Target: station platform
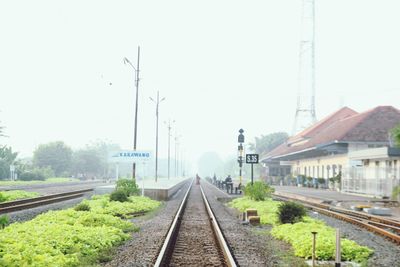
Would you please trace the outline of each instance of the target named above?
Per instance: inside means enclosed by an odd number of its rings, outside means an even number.
[[[374,198],[352,194],[338,192],[338,191],[323,189],[318,189],[305,187],[287,186],[273,186],[277,192],[281,192],[294,193],[292,194],[300,195],[305,197],[317,199],[334,202],[353,202],[357,201],[366,202],[374,200]]]
[[[144,195],[156,200],[166,201],[180,189],[184,183],[188,182],[192,178],[184,177],[179,177],[175,178],[158,178],[157,183],[154,178],[146,178],[142,180],[139,178],[137,182],[140,189],[144,191]],[[95,194],[104,194],[111,193],[115,188],[116,184],[113,183],[108,185],[103,186],[99,186],[95,188]]]

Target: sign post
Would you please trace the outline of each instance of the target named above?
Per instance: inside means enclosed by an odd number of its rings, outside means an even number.
[[[118,180],[119,174],[119,163],[131,163],[129,164],[136,163],[145,163],[152,159],[152,154],[150,151],[124,150],[120,150],[122,151],[117,151],[111,152],[109,156],[109,160],[110,162],[114,162],[116,165],[116,180]],[[142,185],[143,183],[143,177],[142,179]]]
[[[10,165],[10,179],[12,180],[16,180],[15,177],[15,166],[14,165]]]
[[[259,154],[246,154],[246,162],[247,164],[251,164],[251,184],[252,186],[254,182],[253,181],[253,166],[254,164],[258,164],[259,162]]]

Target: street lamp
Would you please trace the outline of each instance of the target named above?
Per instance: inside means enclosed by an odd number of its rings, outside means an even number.
[[[125,57],[123,61],[125,65],[128,64],[134,69],[135,73],[135,85],[136,89],[135,108],[135,112],[134,131],[134,145],[133,149],[136,150],[137,140],[137,130],[138,110],[138,101],[139,81],[139,68],[140,50],[140,46],[138,46],[137,65],[136,69],[131,62]],[[135,179],[136,177],[136,165],[137,164],[133,163],[132,170],[132,178]]]
[[[167,125],[168,131],[168,181],[170,178],[170,142],[171,132],[172,126],[171,127],[171,122],[170,118]],[[175,123],[175,120],[173,120],[172,123]],[[167,123],[165,122],[164,122],[165,124]]]
[[[159,91],[157,91],[157,98],[155,101],[154,99],[150,97],[150,101],[151,99],[156,105],[156,149],[155,174],[155,180],[157,183],[158,175],[158,134],[159,110],[159,105],[164,99],[165,101],[165,97],[160,100],[159,95]]]
[[[243,157],[243,150],[244,136],[243,134],[244,130],[242,129],[239,130],[238,143],[239,143],[238,150],[238,155],[239,171],[239,177],[240,181],[239,186],[240,188],[242,185],[242,175]]]
[[[175,139],[174,137],[175,143],[175,177],[178,177],[179,172],[178,167],[179,169],[179,162],[178,158],[179,154],[179,138],[183,136],[181,135],[177,135],[179,134],[175,133]]]

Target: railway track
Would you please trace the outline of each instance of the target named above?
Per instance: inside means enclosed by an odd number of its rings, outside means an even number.
[[[380,216],[368,214],[362,212],[354,211],[328,205],[327,204],[317,203],[298,198],[273,194],[273,197],[285,201],[295,201],[300,202],[307,208],[315,211],[319,213],[345,221],[359,226],[384,237],[399,245],[400,245],[400,221]]]
[[[2,214],[28,209],[45,205],[59,202],[67,200],[81,197],[85,194],[89,192],[93,191],[93,189],[86,189],[84,190],[80,190],[61,193],[43,196],[32,198],[13,201],[2,203],[0,203],[0,214]]]
[[[194,185],[192,181],[185,195],[171,226],[155,264],[156,267],[161,266],[237,266],[232,255],[215,218],[201,186],[199,185]]]

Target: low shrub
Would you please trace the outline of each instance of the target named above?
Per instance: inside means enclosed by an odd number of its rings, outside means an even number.
[[[145,197],[131,196],[127,202],[110,201],[110,195],[94,195],[91,200],[85,200],[81,203],[90,206],[90,211],[78,211],[72,208],[59,211],[50,211],[37,216],[33,220],[21,223],[14,223],[0,230],[0,266],[16,267],[23,266],[57,266],[61,267],[84,266],[96,266],[101,261],[107,258],[111,248],[120,244],[131,236],[128,232],[140,230],[134,224],[121,218],[128,218],[130,214],[140,211],[149,211],[159,206],[160,202]]]
[[[0,191],[0,203],[3,202],[7,201],[7,197],[2,193]]]
[[[7,215],[3,215],[1,216],[0,217],[0,229],[5,229],[3,228],[9,224],[9,217]]]
[[[271,197],[271,195],[274,191],[274,189],[265,183],[261,181],[256,181],[252,186],[249,182],[244,189],[244,191],[245,195],[249,197],[251,199],[258,201],[262,201],[269,197]]]
[[[228,204],[242,212],[249,208],[257,209],[258,213],[261,218],[261,224],[268,224],[272,225],[271,235],[276,238],[282,240],[291,244],[294,250],[296,256],[308,259],[312,257],[312,231],[317,231],[316,253],[317,260],[330,260],[334,259],[335,251],[335,238],[336,234],[335,229],[327,225],[322,221],[314,219],[304,216],[301,222],[280,224],[278,213],[279,208],[283,203],[269,199],[262,201],[256,201],[246,197],[242,197],[233,200]],[[365,246],[361,246],[349,239],[341,238],[342,249],[341,254],[343,260],[361,262],[365,262],[374,251]]]
[[[90,207],[88,203],[86,202],[82,202],[73,208],[75,209],[73,210],[78,211],[90,211],[91,208]]]
[[[299,204],[292,202],[284,202],[279,205],[278,210],[277,212],[280,223],[284,224],[289,223],[294,224],[292,223],[300,222],[302,219],[306,214],[306,209],[300,204]]]
[[[116,190],[110,194],[110,201],[128,202],[126,201],[128,201],[128,197],[125,191],[118,189],[120,190]]]
[[[24,181],[28,181],[37,180],[44,181],[46,178],[43,174],[39,172],[27,171],[26,172],[22,172],[19,176],[18,179]]]
[[[400,186],[395,186],[392,191],[392,199],[395,200],[399,197],[397,196],[400,196]]]
[[[275,226],[271,231],[272,236],[278,239],[283,240],[289,243],[293,246],[296,256],[302,257],[308,259],[312,257],[312,236],[311,232],[313,231],[317,232],[316,239],[316,258],[319,260],[330,260],[334,259],[335,251],[335,229],[326,225],[321,221],[320,221],[306,217],[303,222],[292,224],[283,224]],[[351,261],[362,262],[366,261],[373,252],[372,250],[365,246],[360,246],[354,241],[342,238],[341,241],[341,256],[343,261]]]
[[[140,191],[140,190],[138,186],[135,181],[136,180],[130,179],[121,179],[117,181],[116,190],[120,190],[124,191],[127,196],[138,195]]]
[[[43,168],[27,168],[20,170],[18,176],[18,180],[27,181],[32,181],[37,180],[42,181],[46,180],[46,179],[54,176],[54,171],[50,168],[52,167],[45,167]]]

